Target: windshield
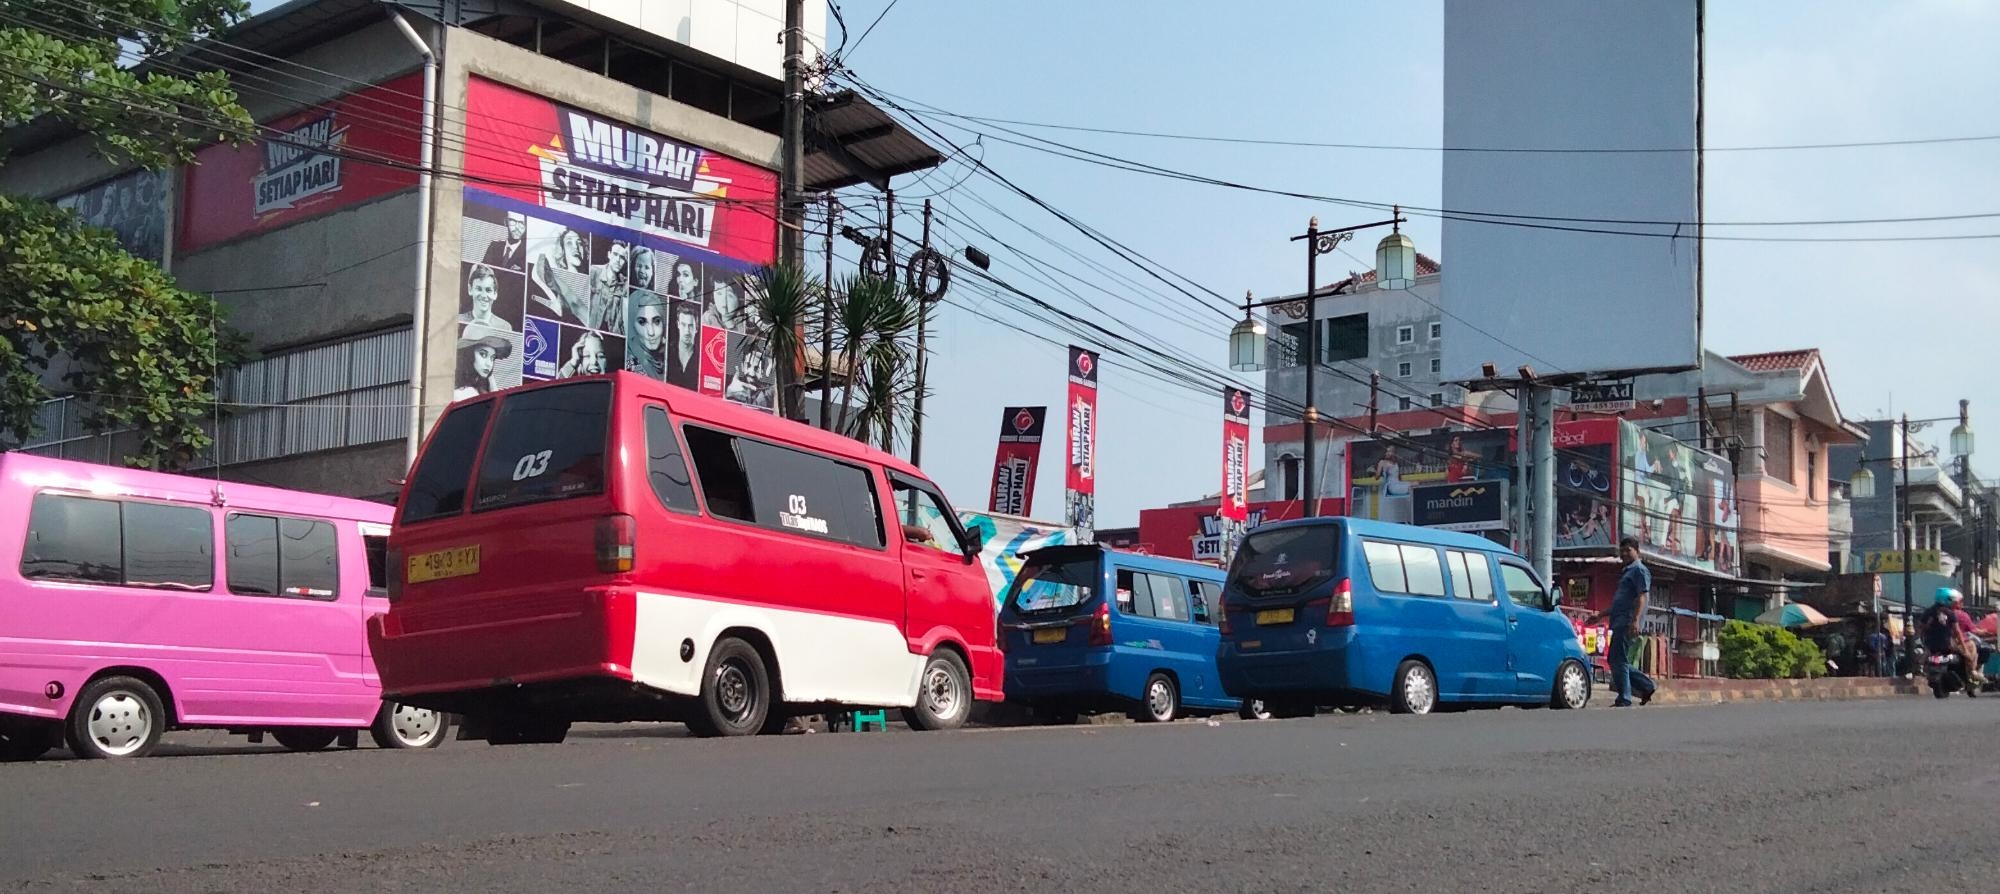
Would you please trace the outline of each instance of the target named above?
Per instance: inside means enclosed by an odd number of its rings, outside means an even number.
[[[1228,576],[1229,589],[1257,596],[1296,593],[1331,579],[1338,572],[1341,526],[1334,524],[1314,524],[1250,533],[1239,549]]]
[[[1083,605],[1095,596],[1100,577],[1100,558],[1090,557],[1051,561],[1030,560],[1018,575],[1010,592],[1007,604],[1020,614],[1053,613]]]

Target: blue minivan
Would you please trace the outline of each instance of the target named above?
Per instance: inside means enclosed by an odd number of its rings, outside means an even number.
[[[1126,710],[1137,720],[1160,722],[1192,714],[1240,711],[1240,702],[1225,693],[1216,673],[1217,616],[1225,575],[1220,569],[1198,563],[1121,552],[1094,545],[1064,545],[1029,552],[999,611],[1001,643],[1006,654],[1005,687],[1007,702],[1028,707],[1045,720],[1073,723],[1079,714]]]
[[[1323,705],[1387,704],[1394,712],[1422,714],[1442,708],[1512,705],[1583,708],[1591,695],[1590,665],[1571,623],[1557,610],[1553,594],[1518,555],[1486,539],[1462,533],[1350,518],[1313,518],[1260,526],[1245,537],[1226,579],[1217,661],[1226,693],[1240,698],[1261,699],[1275,716],[1307,716]]]

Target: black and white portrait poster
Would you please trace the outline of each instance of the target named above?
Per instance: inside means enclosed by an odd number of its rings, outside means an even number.
[[[127,252],[139,258],[161,264],[166,256],[167,173],[140,171],[119,176],[54,200],[56,206],[75,213],[85,224],[111,231]]]

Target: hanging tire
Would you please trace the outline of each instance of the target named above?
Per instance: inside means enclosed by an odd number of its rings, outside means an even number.
[[[340,731],[332,728],[292,727],[272,730],[272,738],[286,749],[293,752],[315,752],[324,750],[332,745],[339,736]]]
[[[65,738],[73,753],[80,758],[102,759],[144,757],[156,748],[165,730],[167,717],[158,694],[145,682],[131,677],[115,676],[92,681],[79,693],[66,723]]]
[[[1422,715],[1431,713],[1438,705],[1438,690],[1435,676],[1427,664],[1415,660],[1406,660],[1399,667],[1396,673],[1391,694],[1391,713]]]
[[[1571,660],[1564,662],[1558,670],[1549,706],[1556,709],[1573,710],[1586,708],[1591,693],[1589,675],[1579,662]]]
[[[1132,714],[1133,719],[1148,723],[1170,722],[1178,715],[1180,708],[1177,688],[1172,679],[1163,673],[1155,672],[1148,678],[1140,706]]]
[[[719,640],[709,654],[695,711],[687,722],[690,731],[701,737],[745,736],[758,734],[763,729],[772,709],[772,695],[768,672],[761,654],[744,640],[731,637]]]
[[[384,702],[369,730],[371,739],[377,747],[389,749],[424,749],[437,748],[446,740],[450,727],[450,716],[442,712],[391,702]]]
[[[518,715],[495,717],[487,737],[489,744],[497,746],[520,745],[561,744],[566,738],[571,726],[571,721]]]
[[[1281,699],[1268,699],[1266,704],[1272,716],[1279,719],[1291,719],[1316,717],[1319,708],[1311,700]]]
[[[1272,712],[1261,699],[1244,699],[1239,708],[1238,715],[1240,719],[1249,720],[1267,720],[1273,717]]]
[[[0,719],[0,763],[30,761],[40,758],[55,747],[60,735],[55,723],[44,721],[21,721],[13,724]]]
[[[913,729],[927,731],[953,730],[963,726],[970,714],[973,699],[969,670],[957,654],[947,649],[937,649],[927,660],[922,675],[916,704],[901,711],[907,724]]]

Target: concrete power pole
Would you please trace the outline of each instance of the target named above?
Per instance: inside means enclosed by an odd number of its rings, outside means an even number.
[[[804,0],[786,0],[783,38],[785,47],[784,66],[785,90],[783,101],[783,148],[781,178],[779,260],[797,267],[803,267],[803,180],[805,96],[804,81],[803,34]]]

